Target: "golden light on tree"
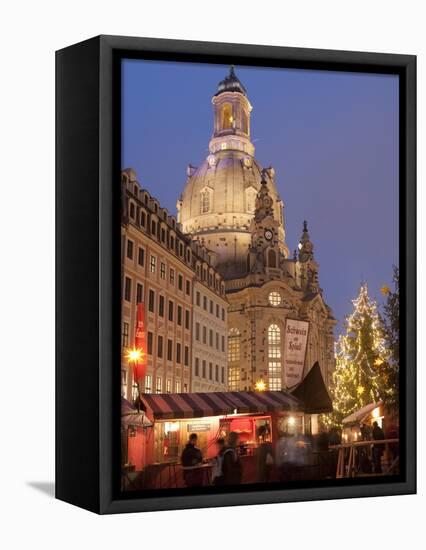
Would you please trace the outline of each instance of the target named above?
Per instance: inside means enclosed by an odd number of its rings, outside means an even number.
[[[333,405],[333,412],[324,420],[327,424],[340,426],[345,417],[373,402],[384,401],[395,389],[389,385],[386,375],[386,367],[388,363],[389,353],[384,336],[384,327],[378,312],[377,303],[369,297],[367,285],[363,284],[360,289],[359,295],[353,302],[353,311],[347,318],[345,326],[345,334],[341,334],[336,345],[336,368],[333,374],[333,386],[331,390]]]
[[[383,286],[382,286],[380,290],[382,294],[383,295],[385,296],[389,294],[390,293],[390,289],[389,286],[385,285]]]

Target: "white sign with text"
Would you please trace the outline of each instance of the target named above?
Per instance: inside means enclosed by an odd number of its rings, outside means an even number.
[[[291,319],[287,319],[286,322],[284,344],[284,370],[285,384],[287,388],[292,387],[301,382],[303,375],[304,366],[309,326],[309,322]]]

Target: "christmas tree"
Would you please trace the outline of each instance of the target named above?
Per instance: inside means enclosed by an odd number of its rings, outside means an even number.
[[[382,321],[384,330],[384,336],[389,355],[388,360],[384,367],[383,375],[386,381],[385,386],[387,390],[383,398],[387,405],[398,406],[399,400],[399,371],[400,359],[399,352],[400,330],[399,313],[400,309],[399,290],[399,271],[398,267],[394,266],[393,271],[393,290],[387,286],[381,287],[382,294],[386,297],[386,301],[383,307]]]
[[[388,384],[386,372],[388,367],[389,352],[386,346],[383,324],[379,315],[376,302],[369,297],[367,285],[363,284],[360,289],[359,295],[353,302],[354,310],[345,323],[346,333],[340,336],[336,344],[336,367],[333,377],[333,386],[331,390],[333,405],[333,412],[326,420],[327,424],[339,426],[344,418],[355,411],[371,403],[381,400],[388,390]]]

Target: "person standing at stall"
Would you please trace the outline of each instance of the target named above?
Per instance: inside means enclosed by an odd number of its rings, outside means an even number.
[[[203,462],[201,450],[196,446],[198,438],[197,434],[192,433],[181,455],[181,462],[182,464],[184,481],[188,487],[196,487],[202,485],[202,470],[196,467]]]
[[[223,475],[223,484],[230,485],[237,485],[241,483],[242,477],[242,467],[239,455],[238,456],[237,448],[239,440],[239,435],[235,432],[230,432],[227,441],[227,445],[223,454],[223,463],[222,467]]]
[[[257,477],[259,482],[269,482],[271,477],[274,460],[274,453],[271,441],[270,433],[265,425],[262,425],[258,430],[258,438],[260,442],[259,446],[258,446],[256,455]]]
[[[217,456],[213,459],[212,476],[212,480],[213,484],[217,486],[219,485],[223,485],[224,480],[223,471],[223,463],[225,448],[226,450],[225,443],[225,438],[220,438],[216,440]]]

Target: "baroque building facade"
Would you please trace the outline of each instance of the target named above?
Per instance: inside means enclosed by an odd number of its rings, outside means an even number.
[[[137,390],[127,352],[135,346],[135,330],[138,304],[144,304],[147,350],[146,374],[140,390],[145,393],[178,393],[194,391],[193,383],[198,388],[208,387],[210,391],[225,391],[227,384],[226,356],[227,352],[226,324],[217,321],[222,318],[226,323],[228,306],[223,278],[214,267],[215,254],[182,233],[174,216],[170,215],[146,189],[141,188],[132,169],[122,170],[121,182],[122,192],[121,253],[122,275],[122,356],[121,363],[122,395],[128,399],[136,398]],[[195,340],[196,333],[194,329],[197,324],[215,329],[213,338],[209,339],[209,332],[206,345]],[[200,353],[210,356],[213,366],[211,370],[197,370],[196,359],[200,360]],[[207,307],[203,308],[203,297],[208,297]],[[198,295],[202,296],[201,311],[198,305]],[[222,345],[216,346],[217,338]]]
[[[286,319],[309,321],[308,337],[304,369],[304,377],[317,360],[325,382],[329,387],[334,366],[334,342],[333,329],[336,322],[319,286],[319,267],[314,257],[314,250],[305,221],[297,251],[290,257],[286,239],[283,203],[277,189],[274,168],[263,168],[255,158],[250,129],[251,106],[246,90],[231,67],[229,74],[220,84],[212,100],[214,117],[213,135],[209,145],[209,154],[199,167],[188,165],[186,185],[177,203],[178,219],[183,231],[217,256],[217,268],[224,278],[229,305],[228,324],[228,382],[230,391],[254,389],[259,382],[264,382],[269,390],[285,389],[284,347]]]

